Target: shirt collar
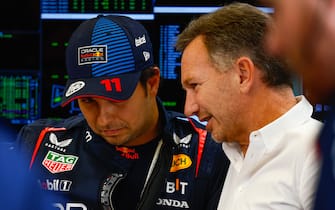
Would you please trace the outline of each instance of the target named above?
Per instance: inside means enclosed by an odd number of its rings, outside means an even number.
[[[271,150],[272,148],[276,146],[278,142],[285,133],[288,130],[298,126],[309,120],[312,115],[313,111],[313,107],[306,99],[303,95],[301,95],[296,97],[298,103],[294,106],[288,111],[278,118],[260,129],[250,133],[250,141],[253,135],[259,135],[263,141],[266,148]]]
[[[251,132],[249,138],[250,141],[249,148],[251,144],[257,147],[265,147],[266,150],[270,150],[274,148],[279,142],[282,136],[287,130],[302,124],[309,119],[313,112],[313,107],[306,99],[303,95],[295,97],[298,103],[294,106],[287,112],[269,124],[255,131]],[[223,143],[222,147],[232,164],[236,169],[240,169],[244,158],[240,148],[238,144],[234,142],[230,143]],[[254,137],[257,136],[257,138]]]

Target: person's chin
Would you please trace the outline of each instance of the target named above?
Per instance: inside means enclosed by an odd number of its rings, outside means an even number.
[[[223,140],[214,134],[213,136],[212,134],[212,139],[217,143],[222,143],[225,141]]]
[[[121,134],[117,135],[115,133],[111,135],[112,134],[106,135],[106,133],[102,134],[101,136],[107,143],[117,146],[121,146],[125,145],[126,141],[121,136]]]
[[[219,143],[223,143],[224,141],[221,137],[216,131],[215,133],[215,129],[210,132],[211,134],[212,139],[216,142]]]

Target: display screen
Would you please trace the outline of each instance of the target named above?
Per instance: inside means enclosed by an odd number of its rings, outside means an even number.
[[[41,14],[50,13],[108,13],[112,12],[127,13],[152,13],[153,9],[152,0],[56,0],[58,1],[52,0],[41,0]]]
[[[135,19],[153,19],[153,4],[152,0],[55,0],[41,0],[41,8],[40,13],[41,19],[85,19],[92,18],[100,14],[120,14],[129,16]]]
[[[83,20],[95,17],[100,14],[110,14],[125,15],[140,21],[149,32],[153,46],[155,63],[160,67],[162,80],[158,95],[167,109],[183,112],[185,94],[180,85],[180,52],[175,51],[175,42],[179,33],[183,30],[190,20],[200,15],[213,11],[219,7],[233,1],[221,1],[213,0],[207,1],[175,0],[95,0],[91,1],[85,0],[44,0],[33,2],[14,0],[0,8],[0,47],[2,51],[0,58],[0,90],[1,112],[0,119],[8,120],[12,125],[21,126],[40,118],[63,118],[81,113],[75,101],[63,108],[60,105],[67,77],[65,62],[65,50],[69,39],[73,31]],[[265,8],[256,1],[242,1],[258,6],[266,12],[272,12],[272,8]],[[17,18],[11,18],[5,15],[7,11],[20,11],[15,13]]]
[[[19,125],[27,124],[32,122],[40,117],[40,86],[40,76],[38,72],[34,71],[30,71],[8,70],[9,71],[2,70],[0,76],[0,117],[9,120],[12,124]]]

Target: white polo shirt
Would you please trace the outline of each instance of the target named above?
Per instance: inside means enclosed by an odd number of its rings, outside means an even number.
[[[318,179],[319,165],[319,161],[316,155],[316,143],[317,137],[322,126],[320,122],[311,118],[313,108],[303,95],[296,98],[300,101],[286,113],[276,120],[262,128],[251,133],[250,136],[250,144],[244,157],[238,145],[233,143],[223,143],[223,149],[227,155],[231,162],[221,195],[218,208],[220,210],[308,210],[312,209],[315,191],[315,185]]]

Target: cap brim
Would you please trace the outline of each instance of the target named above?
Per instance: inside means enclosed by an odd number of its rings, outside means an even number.
[[[94,97],[103,98],[117,102],[123,101],[129,99],[133,93],[136,87],[140,77],[142,71],[137,71],[135,72],[117,75],[108,76],[91,78],[86,78],[72,79],[68,80],[63,96],[61,106],[65,106],[72,101],[79,98],[86,97]]]

